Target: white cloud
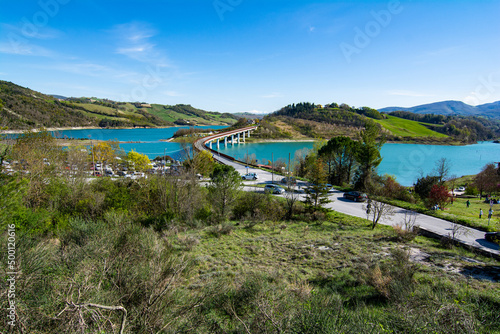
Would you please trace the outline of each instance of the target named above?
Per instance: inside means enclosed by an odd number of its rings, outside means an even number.
[[[151,40],[158,32],[148,24],[139,22],[131,22],[131,23],[116,25],[109,31],[117,42],[116,53],[121,54],[137,61],[150,64],[154,64],[161,67],[170,67],[171,65],[163,51],[158,49],[156,45],[151,42]]]
[[[52,39],[61,37],[64,33],[62,31],[45,26],[39,26],[23,24],[22,26],[18,26],[4,23],[0,25],[2,29],[4,34],[12,36],[17,39],[41,39],[43,40],[48,39]]]
[[[172,97],[178,97],[185,96],[185,95],[175,91],[167,91],[163,93],[166,95]]]
[[[98,64],[86,62],[84,63],[62,63],[51,65],[38,65],[34,67],[47,70],[59,71],[74,74],[87,76],[94,77],[100,77],[108,79],[111,78],[119,79],[123,82],[123,78],[128,78],[130,83],[136,84],[136,82],[140,82],[141,76],[140,74],[135,72],[129,71],[123,71],[115,69],[110,67]]]
[[[255,110],[251,110],[249,111],[241,111],[241,113],[245,113],[258,114],[266,114],[270,113],[266,111]]]
[[[34,56],[47,57],[52,57],[56,54],[52,51],[43,47],[30,43],[26,40],[18,40],[20,41],[4,42],[0,43],[0,53],[18,55]]]
[[[414,91],[404,90],[392,90],[387,92],[390,95],[400,96],[417,97],[431,97],[435,95],[430,94],[422,93]]]
[[[463,51],[464,47],[462,46],[450,46],[452,47],[447,47],[439,49],[427,51],[420,54],[416,56],[415,64],[418,65],[426,64],[437,59],[446,59],[459,53]]]
[[[265,95],[259,96],[262,98],[280,98],[285,96],[282,93],[274,92],[273,93]]]

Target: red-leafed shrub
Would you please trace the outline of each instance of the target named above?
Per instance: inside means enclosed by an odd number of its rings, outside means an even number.
[[[448,189],[444,186],[435,184],[437,185],[433,185],[429,193],[428,200],[428,205],[431,207],[437,205],[442,209],[443,208],[450,202],[451,196]]]

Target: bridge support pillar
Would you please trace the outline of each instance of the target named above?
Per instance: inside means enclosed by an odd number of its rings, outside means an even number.
[[[240,144],[240,133],[238,133],[237,136],[237,143]]]
[[[231,146],[234,146],[234,135],[235,134],[231,135]]]
[[[227,147],[227,138],[229,137],[224,137],[224,143],[226,149]]]
[[[212,149],[212,141],[210,141],[209,144],[209,148]]]
[[[218,150],[220,148],[219,143],[220,139],[218,137],[217,140],[217,144],[216,145]]]
[[[250,130],[248,130],[248,138],[250,138]]]
[[[243,132],[242,135],[242,141],[245,142],[245,132]]]

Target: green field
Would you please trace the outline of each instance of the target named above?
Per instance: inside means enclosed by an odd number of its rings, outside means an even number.
[[[387,116],[387,119],[379,120],[374,120],[380,124],[386,129],[390,131],[393,135],[405,137],[426,137],[443,138],[447,138],[448,136],[434,131],[429,129],[425,124],[420,122],[409,120],[404,119],[392,116]]]
[[[184,119],[189,121],[194,122],[199,125],[223,125],[232,124],[237,121],[233,118],[222,118],[223,114],[207,112],[202,112],[202,116],[191,113],[187,110],[186,113],[178,112],[166,105],[153,104],[151,109],[146,110],[150,113],[154,115],[163,120],[170,122],[174,122],[179,119]]]

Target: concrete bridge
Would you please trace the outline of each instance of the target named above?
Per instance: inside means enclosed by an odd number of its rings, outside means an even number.
[[[194,148],[199,151],[206,150],[210,151],[215,159],[221,163],[226,164],[227,159],[235,161],[235,159],[226,155],[216,151],[214,148],[219,149],[222,144],[225,148],[229,145],[237,145],[245,142],[246,138],[250,138],[251,132],[257,129],[257,126],[250,126],[252,127],[247,127],[229,131],[227,131],[204,137],[198,140],[194,144]]]

